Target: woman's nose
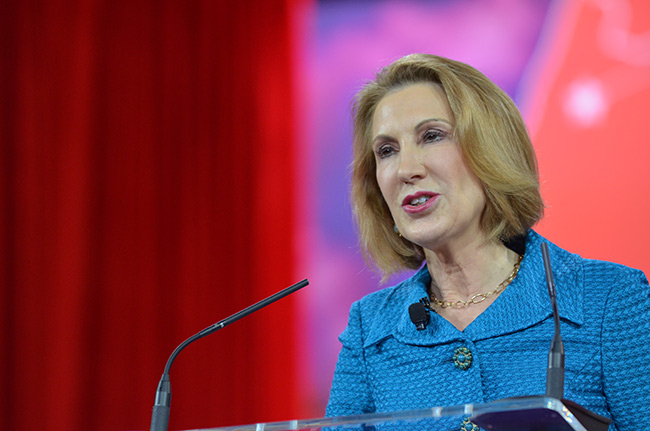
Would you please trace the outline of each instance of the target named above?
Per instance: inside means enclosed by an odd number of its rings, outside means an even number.
[[[398,174],[399,180],[403,182],[412,182],[422,178],[426,175],[426,171],[420,155],[417,150],[403,148],[399,154],[400,160],[399,158]]]

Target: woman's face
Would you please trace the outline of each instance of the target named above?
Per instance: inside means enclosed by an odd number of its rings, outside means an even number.
[[[407,239],[429,250],[435,250],[451,246],[470,246],[484,237],[478,224],[485,205],[485,199],[481,183],[465,163],[459,144],[453,136],[455,122],[444,91],[439,85],[428,83],[419,83],[406,86],[387,94],[377,106],[373,116],[372,133],[372,146],[376,162],[376,176],[380,189],[400,233]]]

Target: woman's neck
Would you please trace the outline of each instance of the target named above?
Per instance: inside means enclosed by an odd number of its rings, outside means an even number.
[[[462,304],[470,300],[474,295],[491,293],[513,273],[513,269],[519,258],[517,254],[503,245],[499,240],[484,241],[463,247],[448,247],[435,250],[425,250],[427,265],[432,281],[430,288],[430,296],[446,303]],[[468,325],[495,300],[498,294],[492,294],[479,303],[473,303],[455,307],[440,307],[432,303],[435,310],[462,331]]]

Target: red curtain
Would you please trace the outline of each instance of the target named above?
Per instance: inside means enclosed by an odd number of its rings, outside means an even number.
[[[0,428],[7,430],[104,430],[148,429],[157,384],[170,352],[188,336],[298,280],[293,273],[292,218],[294,212],[292,74],[291,1],[44,0],[5,2],[0,7],[0,203],[0,283]],[[288,298],[186,348],[171,368],[173,394],[170,430],[293,418],[300,415],[295,373],[292,314],[294,299]]]

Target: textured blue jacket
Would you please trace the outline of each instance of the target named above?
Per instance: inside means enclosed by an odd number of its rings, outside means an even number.
[[[462,332],[433,311],[426,330],[417,331],[408,314],[409,305],[425,297],[431,279],[426,266],[412,277],[395,286],[377,291],[354,303],[351,308],[348,326],[339,338],[342,345],[332,385],[327,411],[328,417],[471,403],[484,403],[508,397],[545,394],[548,352],[554,329],[540,246],[545,239],[532,230],[527,234],[525,254],[518,275],[499,297]],[[628,431],[644,429],[650,424],[650,288],[643,272],[617,264],[584,259],[549,243],[566,357],[565,398],[574,401],[599,414],[614,419],[609,431]]]

